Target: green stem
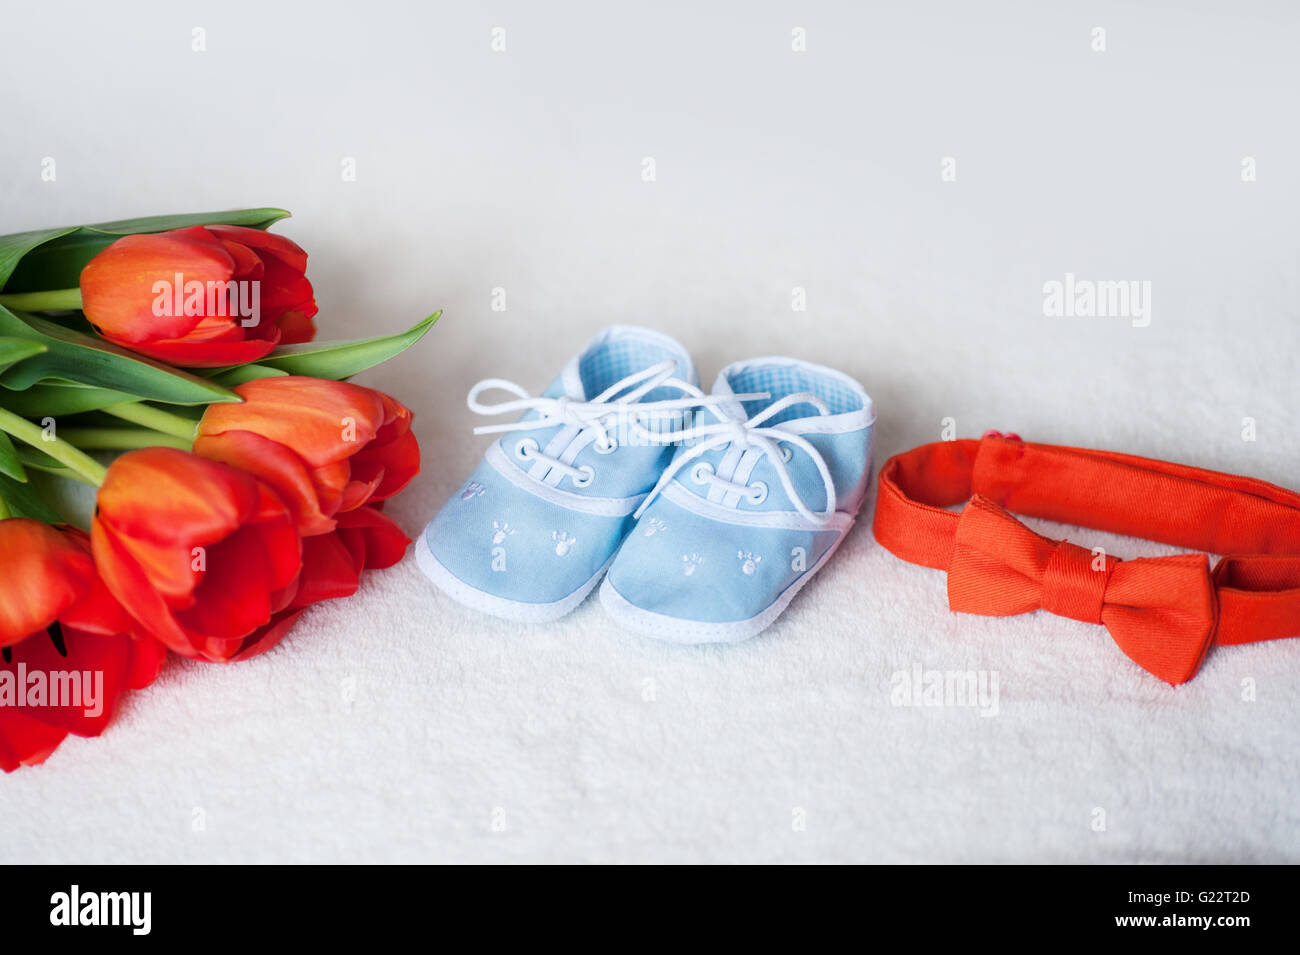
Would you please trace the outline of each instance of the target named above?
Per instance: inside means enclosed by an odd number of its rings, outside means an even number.
[[[128,402],[105,407],[101,410],[111,415],[156,431],[181,439],[187,443],[184,449],[188,450],[195,437],[198,422],[162,410],[140,402]]]
[[[64,439],[83,449],[104,450],[128,450],[149,447],[162,446],[187,450],[191,450],[192,442],[188,440],[149,429],[119,428],[64,428],[59,432]]]
[[[0,295],[0,305],[25,311],[54,311],[77,310],[82,308],[82,297],[80,288],[65,289]]]
[[[0,520],[9,519],[12,515],[12,514],[2,494],[0,496]]]
[[[4,408],[0,408],[0,429],[61,462],[70,470],[95,486],[102,484],[107,472],[104,466],[71,444],[47,432],[40,427]]]

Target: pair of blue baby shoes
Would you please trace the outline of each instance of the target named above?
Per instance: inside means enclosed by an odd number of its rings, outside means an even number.
[[[869,485],[874,415],[872,401],[860,383],[832,369],[789,358],[763,358],[737,362],[722,370],[710,395],[701,391],[692,359],[677,341],[644,327],[614,326],[598,334],[540,397],[499,378],[478,382],[467,397],[470,410],[483,415],[522,415],[517,422],[476,427],[475,433],[500,433],[473,474],[433,519],[416,542],[417,563],[442,591],[466,606],[511,620],[533,623],[555,620],[575,609],[604,576],[600,597],[608,614],[629,629],[680,643],[736,642],[768,627],[832,554],[852,525]],[[485,405],[480,396],[496,389],[514,398]]]

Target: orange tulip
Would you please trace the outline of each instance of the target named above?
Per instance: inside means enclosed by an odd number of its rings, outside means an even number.
[[[58,528],[25,518],[0,519],[0,768],[8,771],[42,762],[70,732],[84,736],[98,736],[110,721],[119,698],[126,690],[145,687],[155,679],[166,653],[162,646],[148,636],[134,638],[130,619],[111,597],[96,573],[87,536],[74,528]]]
[[[91,533],[94,557],[107,588],[142,628],[180,654],[223,662],[238,654],[245,638],[267,623],[294,598],[301,561],[300,541],[288,511],[272,491],[243,470],[174,449],[154,447],[128,452],[113,462],[99,491]]]
[[[353,384],[305,377],[277,377],[252,380],[234,389],[244,402],[209,405],[198,427],[194,453],[250,471],[275,490],[293,514],[300,534],[306,537],[329,532],[337,526],[336,516],[370,502],[382,501],[403,489],[419,471],[419,448],[410,426],[412,413],[389,395]]]
[[[285,237],[250,228],[214,225],[124,236],[100,252],[83,269],[80,279],[82,306],[88,320],[109,340],[143,354],[180,366],[209,367],[246,363],[266,355],[275,345],[310,341],[315,334],[311,318],[317,313],[312,286],[305,276],[306,252]]]

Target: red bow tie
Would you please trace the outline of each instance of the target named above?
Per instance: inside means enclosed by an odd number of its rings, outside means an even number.
[[[1042,609],[1077,620],[1103,624],[1126,655],[1159,678],[1178,685],[1194,676],[1212,643],[1233,644],[1300,635],[1300,495],[1256,480],[1125,455],[1027,443],[991,432],[982,441],[956,441],[925,445],[890,459],[881,471],[874,532],[881,544],[903,559],[948,571],[949,606],[955,611],[1004,616]],[[1009,511],[1229,555],[1211,573],[1205,553],[1123,561],[1097,550],[1040,536],[1019,522]],[[970,498],[959,515],[944,507]]]

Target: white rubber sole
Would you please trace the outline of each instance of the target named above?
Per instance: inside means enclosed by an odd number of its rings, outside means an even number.
[[[543,623],[552,622],[566,616],[579,606],[601,580],[613,559],[612,557],[580,588],[561,600],[549,603],[531,603],[511,600],[483,592],[464,582],[438,561],[427,545],[423,532],[415,541],[414,549],[417,566],[442,592],[465,607],[503,619],[521,623]]]
[[[758,635],[775,621],[798,593],[818,572],[836,551],[852,527],[851,523],[809,572],[790,585],[771,605],[758,615],[744,620],[723,622],[705,622],[676,617],[647,610],[630,603],[607,578],[601,586],[599,597],[602,605],[609,616],[626,629],[669,642],[686,645],[738,643]]]

